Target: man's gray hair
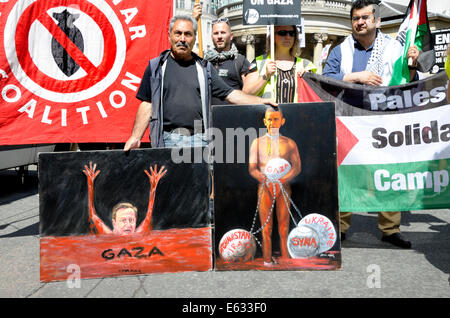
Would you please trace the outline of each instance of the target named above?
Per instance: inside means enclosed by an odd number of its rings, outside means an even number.
[[[169,29],[169,33],[171,33],[174,23],[179,20],[189,21],[192,23],[195,35],[197,32],[197,26],[198,26],[197,22],[192,16],[186,15],[177,15],[171,18],[173,19],[170,20]]]

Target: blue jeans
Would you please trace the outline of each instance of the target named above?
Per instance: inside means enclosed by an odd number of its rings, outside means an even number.
[[[207,146],[206,136],[203,134],[199,133],[191,136],[187,136],[175,133],[171,133],[164,131],[163,138],[165,145],[165,147],[200,147]]]

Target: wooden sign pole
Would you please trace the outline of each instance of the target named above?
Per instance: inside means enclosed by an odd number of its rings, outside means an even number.
[[[201,18],[199,18],[198,21],[198,36],[199,52],[199,56],[203,58],[203,46],[202,35]],[[196,0],[195,3],[200,3],[200,0]]]

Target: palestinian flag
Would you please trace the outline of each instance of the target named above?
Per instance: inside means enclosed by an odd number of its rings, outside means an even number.
[[[411,0],[403,21],[399,29],[397,36],[393,56],[397,58],[394,62],[392,76],[388,86],[391,86],[404,84],[410,82],[410,71],[408,67],[408,62],[407,53],[411,45],[416,45],[420,51],[422,51],[418,61],[418,70],[422,72],[428,72],[434,61],[434,54],[423,54],[428,51],[428,52],[432,53],[433,47],[432,39],[427,16],[427,0]]]
[[[376,87],[340,81],[316,74],[305,73],[299,81],[298,90],[299,102],[316,102],[318,108],[322,107],[320,102],[335,102],[337,151],[339,207],[341,212],[385,211],[402,211],[449,208],[450,204],[450,109],[446,94],[448,78],[445,72],[441,72],[422,80],[396,86],[384,86]]]

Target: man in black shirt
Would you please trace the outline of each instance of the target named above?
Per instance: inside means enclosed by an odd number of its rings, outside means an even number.
[[[150,138],[152,147],[183,146],[193,145],[193,141],[200,139],[203,145],[207,145],[203,134],[209,126],[209,110],[212,96],[223,99],[232,104],[268,104],[276,106],[271,100],[246,94],[227,85],[218,75],[217,70],[192,52],[196,37],[197,22],[189,16],[176,16],[171,20],[169,31],[170,50],[162,52],[160,56],[149,62],[136,97],[142,101],[138,109],[132,133],[124,147],[125,151],[139,147],[143,135],[150,122]],[[195,126],[195,122],[201,122],[201,128]]]
[[[205,58],[212,63],[217,70],[220,77],[230,86],[235,89],[242,90],[246,76],[249,71],[250,63],[244,56],[239,53],[236,47],[232,42],[233,38],[229,23],[228,18],[220,18],[212,21],[212,40],[215,48],[206,52]],[[198,21],[202,12],[200,3],[196,3],[193,9],[192,16]],[[215,105],[229,104],[226,100],[214,97],[212,99],[212,104]],[[256,69],[251,70],[256,72]]]

